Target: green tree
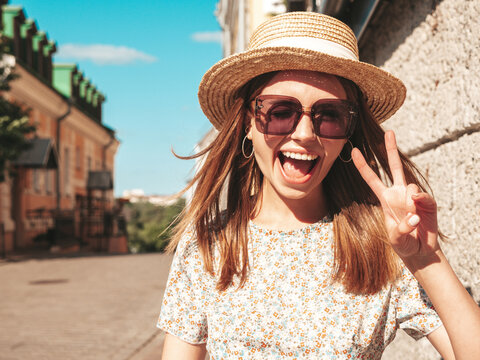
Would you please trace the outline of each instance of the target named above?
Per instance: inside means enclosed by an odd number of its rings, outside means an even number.
[[[131,215],[127,225],[128,239],[129,247],[132,252],[160,252],[164,250],[170,239],[172,232],[172,228],[176,223],[178,216],[185,206],[185,199],[181,199],[171,206],[156,206],[150,203],[135,203],[126,204],[130,211]]]
[[[10,82],[19,76],[13,73],[11,67],[7,64],[6,59],[8,55],[6,55],[7,49],[5,38],[0,33],[0,182],[4,181],[5,170],[9,169],[8,164],[15,159],[25,150],[29,148],[29,143],[25,136],[35,131],[35,126],[29,124],[28,111],[23,109],[18,104],[10,102],[4,97],[4,93],[10,90]]]

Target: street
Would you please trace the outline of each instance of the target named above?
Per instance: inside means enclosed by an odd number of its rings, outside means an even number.
[[[0,262],[0,360],[57,359],[89,359],[148,360],[159,359],[164,334],[155,327],[171,260],[171,255],[157,254],[135,255],[92,255],[54,258],[50,257]]]
[[[91,255],[53,258],[49,256],[33,259],[10,261],[0,260],[0,360],[78,360],[160,360],[164,334],[155,327],[172,257],[164,254],[118,255]],[[439,359],[427,350],[431,347],[426,338],[416,342],[401,330],[392,345],[388,347],[382,358],[386,360],[404,359],[405,351],[401,344],[408,344],[412,355],[419,359]]]

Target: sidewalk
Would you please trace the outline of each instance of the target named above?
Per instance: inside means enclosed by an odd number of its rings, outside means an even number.
[[[59,359],[92,359],[147,360],[160,359],[163,335],[155,326],[172,256],[161,254],[145,254],[141,255],[95,255],[29,259],[20,256],[13,261],[0,261],[0,360]]]

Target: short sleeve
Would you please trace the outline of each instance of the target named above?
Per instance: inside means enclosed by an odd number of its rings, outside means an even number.
[[[207,320],[205,310],[206,307],[204,302],[205,296],[201,294],[206,290],[201,280],[201,274],[204,274],[203,264],[196,243],[191,240],[192,235],[189,233],[180,241],[173,259],[163,299],[160,315],[157,324],[157,326],[166,332],[179,338],[186,342],[194,344],[205,343],[207,339]]]
[[[408,335],[417,340],[427,335],[442,325],[441,321],[425,291],[407,268],[403,266],[402,278],[400,282],[400,294],[397,306],[397,320],[401,329],[403,329]]]

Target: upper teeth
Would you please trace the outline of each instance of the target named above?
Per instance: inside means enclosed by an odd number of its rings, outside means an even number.
[[[290,152],[286,151],[281,153],[286,157],[287,157],[299,160],[310,160],[308,161],[315,160],[318,156],[319,155],[307,154],[303,154],[292,152]]]

